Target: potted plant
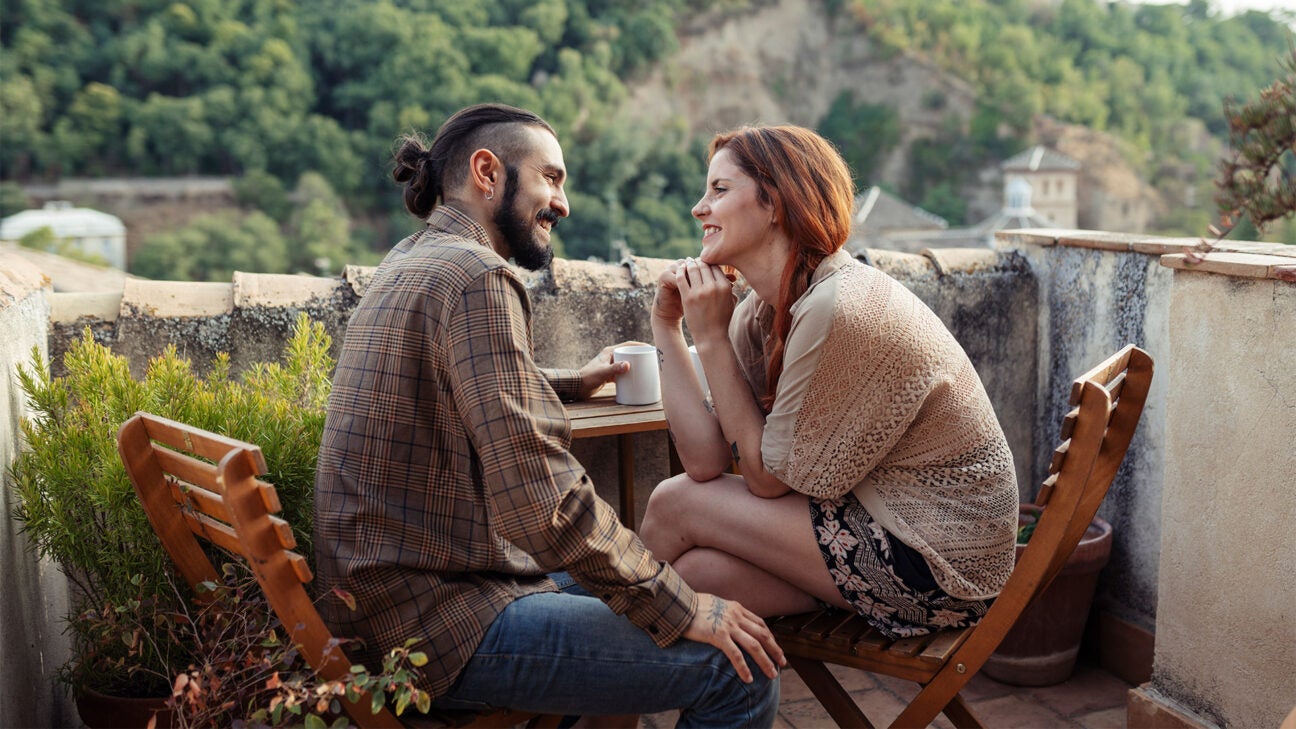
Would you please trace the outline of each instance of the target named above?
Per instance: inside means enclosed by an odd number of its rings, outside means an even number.
[[[1022,614],[981,670],[984,674],[1000,682],[1021,686],[1044,686],[1063,682],[1069,678],[1074,668],[1100,572],[1110,558],[1113,528],[1104,520],[1095,516],[1075,549],[1054,580]],[[1042,509],[1034,504],[1021,504],[1019,508],[1019,525],[1016,549],[1017,560],[1022,556]]]
[[[38,353],[18,374],[33,415],[22,424],[26,447],[9,469],[17,496],[14,512],[36,553],[57,563],[72,585],[72,607],[67,617],[72,641],[72,657],[59,673],[80,701],[97,695],[167,697],[174,678],[194,663],[194,643],[154,639],[170,630],[169,622],[189,609],[188,587],[175,588],[171,563],[140,506],[116,451],[115,437],[119,424],[141,409],[260,445],[272,470],[266,478],[275,484],[304,555],[311,553],[313,475],[333,363],[329,355],[330,337],[302,314],[288,343],[282,363],[260,363],[235,379],[227,356],[220,355],[203,377],[171,347],[151,361],[142,380],[133,379],[126,360],[94,341],[88,330],[65,355],[66,376],[54,378]]]

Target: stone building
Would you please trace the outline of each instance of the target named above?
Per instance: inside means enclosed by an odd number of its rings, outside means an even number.
[[[1049,222],[1051,228],[1072,229],[1078,227],[1079,197],[1079,177],[1081,163],[1052,149],[1037,145],[1014,156],[1002,163],[1001,170],[1003,174],[1005,199],[1010,196],[1010,189],[1015,180],[1025,180],[1030,186],[1032,207],[1038,215]]]

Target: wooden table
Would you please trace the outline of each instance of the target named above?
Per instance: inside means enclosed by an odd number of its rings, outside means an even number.
[[[632,433],[667,430],[667,423],[661,402],[645,405],[622,405],[615,402],[615,386],[609,382],[589,400],[566,404],[574,439],[607,436],[617,436],[619,484],[619,515],[623,524],[633,529],[635,525],[634,472],[634,447]],[[677,472],[676,458],[671,447],[672,473]]]

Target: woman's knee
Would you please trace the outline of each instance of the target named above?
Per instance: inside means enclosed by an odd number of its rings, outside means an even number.
[[[666,479],[659,483],[650,494],[645,515],[645,521],[650,514],[659,518],[675,519],[679,514],[687,512],[685,502],[692,488],[698,484],[683,473]]]

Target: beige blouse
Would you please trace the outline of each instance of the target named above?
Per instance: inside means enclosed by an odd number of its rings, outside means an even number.
[[[913,294],[891,277],[839,251],[820,263],[809,289],[792,307],[793,321],[785,348],[784,365],[761,442],[764,466],[797,492],[816,498],[835,498],[852,491],[878,523],[923,555],[940,587],[961,599],[983,599],[999,594],[1013,567],[1018,495],[1012,456],[987,394],[967,355],[937,316]],[[752,293],[737,306],[729,332],[745,376],[759,400],[766,392],[766,359],[764,345],[772,328],[773,309]]]

